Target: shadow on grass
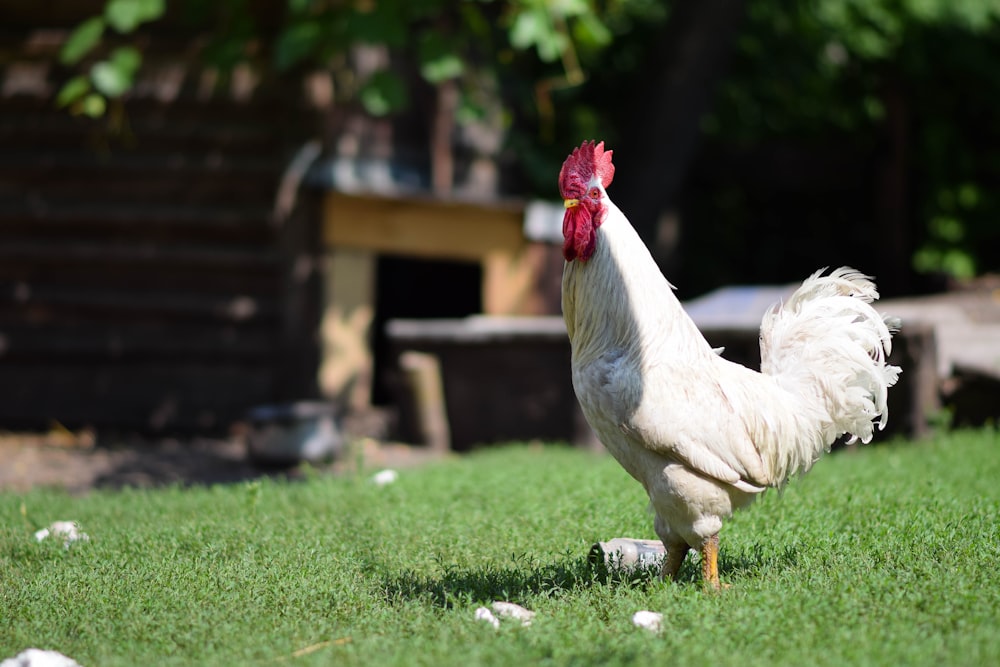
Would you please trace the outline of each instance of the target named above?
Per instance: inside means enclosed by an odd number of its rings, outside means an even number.
[[[541,565],[528,562],[526,557],[515,558],[509,566],[490,565],[467,569],[451,564],[442,564],[440,573],[430,576],[410,570],[385,575],[380,588],[390,604],[403,600],[425,599],[438,606],[449,608],[457,604],[503,600],[515,601],[533,595],[555,596],[587,588],[597,583],[596,574],[585,557],[567,559],[556,563]]]
[[[510,565],[488,565],[466,569],[454,564],[442,564],[439,573],[429,575],[411,570],[387,574],[382,579],[380,588],[388,603],[394,604],[404,600],[426,600],[435,605],[447,608],[475,603],[487,603],[494,600],[518,601],[533,596],[557,597],[597,586],[644,588],[663,585],[659,578],[660,570],[658,565],[644,565],[633,568],[604,567],[603,563],[596,563],[586,556],[569,556],[555,563],[543,564],[532,563],[527,556],[514,557]],[[788,547],[776,555],[758,543],[741,552],[720,554],[720,575],[725,579],[736,577],[760,577],[766,572],[794,566],[798,560],[796,548]],[[688,556],[679,573],[676,586],[702,585],[700,563],[696,556]]]
[[[777,571],[795,566],[798,560],[797,548],[788,545],[779,554],[759,543],[755,543],[748,548],[737,552],[725,549],[720,552],[718,565],[721,580],[736,578],[758,578],[769,572]],[[660,568],[658,564],[629,569],[599,567],[599,573],[604,581],[613,584],[640,585],[651,580],[659,580]],[[693,550],[688,553],[674,583],[681,586],[694,585],[701,586],[702,580],[700,556]]]

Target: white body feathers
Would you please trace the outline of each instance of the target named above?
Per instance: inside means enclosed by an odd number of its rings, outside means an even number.
[[[873,282],[858,272],[843,267],[824,277],[821,271],[810,276],[788,301],[769,310],[761,326],[761,374],[717,356],[686,313],[628,220],[604,194],[608,215],[597,231],[596,249],[590,260],[566,262],[563,278],[563,312],[572,346],[573,385],[585,416],[603,443],[629,473],[645,486],[656,514],[656,531],[666,544],[696,546],[718,533],[722,520],[769,487],[782,486],[795,473],[806,470],[844,433],[867,443],[873,437],[874,421],[885,425],[887,389],[895,383],[900,369],[886,364],[893,323],[878,314],[870,305],[878,296]]]

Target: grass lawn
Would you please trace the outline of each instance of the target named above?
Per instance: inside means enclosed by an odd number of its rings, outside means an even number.
[[[558,446],[497,448],[403,473],[395,484],[378,488],[367,479],[317,476],[295,483],[264,481],[212,488],[100,491],[78,499],[50,489],[0,496],[0,660],[31,646],[59,650],[88,667],[116,665],[392,664],[587,665],[996,665],[1000,657],[1000,433],[989,430],[948,434],[927,442],[872,446],[830,456],[780,494],[772,491],[722,530],[720,576],[732,587],[716,595],[702,592],[696,557],[690,556],[676,586],[645,578],[607,583],[592,572],[585,557],[592,542],[617,536],[654,537],[643,491],[610,459]],[[495,600],[511,600],[538,612],[531,628],[504,620],[498,630],[473,618],[475,608]],[[92,539],[64,548],[58,540],[34,541],[33,530],[62,518],[76,520]],[[631,625],[631,615],[642,608],[664,613],[664,630],[658,636]]]

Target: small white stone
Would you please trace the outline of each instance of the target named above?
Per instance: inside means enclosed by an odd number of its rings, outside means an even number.
[[[56,521],[47,528],[43,528],[34,534],[36,540],[40,542],[49,537],[62,537],[64,540],[64,545],[67,547],[73,542],[80,540],[89,540],[89,536],[79,530],[78,525],[73,521]]]
[[[475,611],[475,620],[484,621],[490,623],[495,629],[499,628],[499,621],[487,607],[478,607]]]
[[[635,613],[632,618],[632,621],[635,626],[643,628],[653,632],[660,632],[662,628],[662,613],[642,610]]]
[[[56,651],[29,648],[14,657],[7,659],[0,663],[0,667],[81,667],[76,661]]]
[[[390,469],[385,469],[375,474],[372,478],[372,482],[378,486],[383,486],[396,482],[399,476],[397,471]]]
[[[491,605],[493,611],[500,616],[513,618],[521,621],[522,626],[530,626],[536,613],[516,604],[504,601],[494,601]]]

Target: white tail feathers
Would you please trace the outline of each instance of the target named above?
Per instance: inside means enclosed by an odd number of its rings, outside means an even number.
[[[879,297],[875,285],[870,278],[851,268],[841,267],[824,277],[825,268],[816,272],[784,303],[772,307],[764,317],[761,328],[761,370],[814,409],[822,441],[813,443],[812,459],[841,435],[850,434],[850,441],[868,442],[873,438],[875,421],[883,429],[888,419],[887,391],[898,379],[900,368],[886,363],[891,350],[891,334],[899,328],[899,319],[881,315],[870,305]],[[808,467],[812,461],[804,460],[793,468]]]

